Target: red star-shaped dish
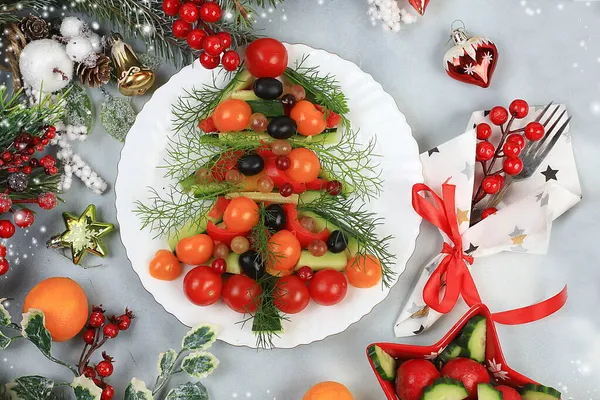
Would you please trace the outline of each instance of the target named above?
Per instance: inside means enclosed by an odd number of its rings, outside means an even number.
[[[394,382],[382,379],[369,356],[369,348],[374,345],[378,346],[389,355],[401,361],[418,358],[431,360],[435,360],[440,353],[457,337],[463,328],[473,317],[480,315],[486,318],[486,337],[485,366],[498,383],[517,388],[529,384],[538,384],[535,381],[513,370],[508,366],[501,349],[499,339],[489,310],[484,304],[479,304],[472,307],[440,341],[430,346],[420,346],[392,343],[375,343],[368,346],[367,351],[367,357],[380,384],[388,400],[398,400],[394,386]]]

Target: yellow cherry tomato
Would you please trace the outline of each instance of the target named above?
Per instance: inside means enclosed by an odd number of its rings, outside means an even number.
[[[182,265],[176,256],[170,250],[159,250],[150,262],[149,267],[149,274],[156,279],[170,281],[177,279],[182,273]]]
[[[248,232],[258,223],[259,217],[259,212],[258,205],[252,200],[246,197],[238,197],[231,200],[224,213],[223,219],[228,231],[235,232]]]
[[[321,111],[317,110],[313,104],[306,100],[301,100],[295,104],[291,111],[290,116],[297,124],[297,131],[300,135],[307,136],[313,136],[321,133],[326,129],[327,125],[326,117]]]
[[[218,105],[215,110],[212,117],[214,123],[218,130],[222,132],[239,131],[244,130],[248,125],[250,117],[252,113],[251,108],[245,101],[237,99],[227,99]]]
[[[380,262],[376,257],[369,255],[362,255],[353,257],[349,260],[346,269],[346,275],[349,283],[353,286],[359,288],[369,288],[378,284],[382,277],[382,272]]]
[[[316,154],[311,150],[304,148],[296,148],[289,153],[288,157],[290,161],[290,167],[285,172],[288,177],[298,183],[306,183],[311,182],[317,179],[321,168],[320,162]]]
[[[214,248],[214,242],[207,234],[197,234],[180,240],[176,246],[176,254],[178,259],[185,264],[194,265],[200,265],[208,261],[212,256]]]

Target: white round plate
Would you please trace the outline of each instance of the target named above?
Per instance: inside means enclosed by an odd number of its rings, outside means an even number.
[[[157,250],[168,247],[165,238],[153,238],[154,234],[147,229],[142,230],[138,217],[132,212],[136,200],[147,201],[149,186],[161,191],[172,182],[164,178],[157,166],[164,165],[167,141],[171,134],[171,106],[184,91],[212,82],[212,73],[195,64],[184,68],[156,91],[140,113],[128,135],[121,156],[115,188],[117,214],[122,239],[129,258],[143,285],[167,311],[175,316],[185,325],[192,326],[206,322],[218,324],[221,328],[220,339],[233,345],[256,346],[256,337],[251,331],[251,322],[242,327],[239,323],[245,316],[230,310],[223,302],[207,307],[196,307],[186,299],[182,289],[183,276],[170,283],[151,278],[147,265]],[[360,70],[356,65],[335,55],[300,44],[287,45],[290,67],[304,55],[310,55],[305,65],[318,66],[320,74],[331,74],[336,77],[348,99],[350,111],[349,116],[353,129],[359,129],[360,138],[366,143],[373,136],[377,137],[376,153],[383,156],[380,160],[383,171],[384,189],[380,198],[370,203],[368,207],[386,219],[379,232],[381,236],[394,235],[390,250],[397,256],[395,284],[412,252],[421,221],[411,206],[411,188],[414,183],[422,181],[421,167],[417,145],[404,116],[398,109],[392,97],[369,75]],[[343,331],[370,311],[385,298],[390,290],[378,288],[358,289],[349,286],[347,297],[339,304],[331,307],[319,306],[313,302],[300,314],[290,316],[290,321],[284,321],[284,332],[274,339],[274,345],[282,349],[313,342]]]

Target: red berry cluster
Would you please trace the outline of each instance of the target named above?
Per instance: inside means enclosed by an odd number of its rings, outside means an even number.
[[[17,136],[9,148],[0,154],[0,168],[5,169],[10,173],[17,172],[22,172],[28,175],[32,173],[35,168],[42,167],[45,169],[45,173],[49,175],[54,175],[58,173],[58,169],[56,166],[56,160],[51,156],[46,156],[39,160],[31,156],[37,151],[44,151],[50,140],[54,138],[56,134],[56,129],[52,126],[45,128],[45,132],[42,137],[34,136],[27,133],[22,133]]]
[[[172,30],[173,36],[179,39],[185,39],[191,49],[201,51],[199,58],[202,65],[207,69],[213,69],[221,64],[226,71],[234,71],[240,66],[241,59],[238,53],[230,48],[232,41],[230,33],[224,31],[216,32],[213,24],[220,20],[222,13],[222,9],[216,1],[195,0],[183,2],[179,0],[163,0],[162,8],[166,15],[180,17],[172,23]]]
[[[85,343],[78,366],[78,370],[80,374],[92,379],[97,386],[102,389],[101,400],[111,400],[114,395],[114,388],[103,380],[112,375],[114,369],[113,365],[114,359],[105,352],[102,352],[102,360],[93,366],[89,365],[90,358],[94,352],[98,349],[109,339],[116,338],[120,331],[128,330],[134,317],[133,313],[126,308],[124,313],[118,316],[105,317],[105,311],[101,306],[94,306],[88,320],[88,327],[84,330],[83,339]]]
[[[486,123],[477,124],[476,131],[478,142],[476,148],[476,160],[481,164],[484,174],[481,184],[473,199],[473,207],[488,194],[496,194],[503,188],[505,181],[504,175],[517,175],[522,171],[524,166],[520,156],[528,141],[537,141],[543,138],[545,133],[543,125],[536,121],[530,122],[522,129],[511,130],[511,126],[514,120],[525,118],[529,112],[528,102],[520,99],[516,99],[510,103],[508,110],[501,106],[495,106],[490,111],[489,118],[491,123],[502,128],[502,136],[497,147],[489,142],[492,132],[492,127]],[[482,219],[496,213],[496,209],[491,207],[485,209],[481,215]],[[496,160],[503,158],[502,169],[493,170]]]

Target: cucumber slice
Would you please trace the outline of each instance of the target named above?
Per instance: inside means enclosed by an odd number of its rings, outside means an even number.
[[[333,128],[314,136],[308,136],[294,135],[287,140],[294,146],[300,146],[313,143],[316,144],[337,144],[340,139],[341,132],[335,128]],[[266,133],[251,131],[238,131],[236,132],[222,132],[218,133],[219,138],[227,139],[228,138],[235,139],[236,136],[243,135],[245,140],[251,139],[256,141],[256,147],[257,147],[264,143],[267,143],[276,140]]]
[[[322,256],[318,257],[314,256],[307,250],[302,250],[296,269],[298,269],[304,266],[309,266],[314,271],[328,268],[337,270],[341,272],[345,270],[348,261],[344,252],[336,253],[327,252]]]
[[[561,400],[561,393],[554,388],[541,385],[531,384],[527,384],[520,390],[521,394],[523,400]]]
[[[205,215],[197,222],[189,221],[182,227],[178,231],[170,233],[167,238],[169,247],[172,251],[174,251],[178,242],[182,239],[199,234],[205,232],[210,218]]]
[[[485,317],[478,315],[470,319],[461,332],[457,340],[458,344],[466,348],[470,353],[469,357],[478,362],[484,362],[485,360],[486,337],[487,325]]]
[[[394,381],[396,374],[396,360],[384,351],[378,346],[373,345],[368,348],[368,355],[376,369],[379,375],[384,379],[390,381]]]
[[[245,101],[249,104],[253,113],[260,113],[264,115],[268,118],[280,116],[286,115],[285,114],[282,103],[278,100],[263,100],[260,99],[256,100],[249,100]]]
[[[468,397],[470,395],[461,381],[445,377],[436,379],[433,383],[425,388],[421,397],[421,400],[462,400]]]
[[[499,391],[495,389],[492,385],[486,383],[482,383],[477,385],[477,400],[503,400],[503,394]]]
[[[240,90],[232,93],[231,96],[232,99],[237,99],[247,101],[254,101],[261,100],[255,94],[253,90],[249,89],[245,90]]]
[[[311,212],[303,212],[301,216],[308,216],[314,219],[316,223],[317,231],[327,228],[331,232],[337,230],[341,230],[337,225],[330,221],[315,213]],[[349,237],[347,247],[344,252],[348,258],[354,257],[358,252],[358,240],[354,237]],[[303,203],[307,203],[311,201],[311,196],[313,196],[313,192],[308,192],[308,191],[300,195],[299,202]],[[322,195],[319,192],[316,192],[318,196]]]
[[[241,267],[239,263],[239,255],[235,253],[231,252],[230,252],[227,257],[226,262],[226,273],[235,274],[241,274]]]
[[[233,193],[227,193],[224,198],[231,199],[238,197],[246,197],[257,202],[266,202],[282,204],[286,203],[290,203],[297,204],[299,198],[298,194],[293,194],[287,197],[285,197],[278,193],[272,192],[267,193],[257,192],[237,192]]]
[[[469,351],[463,347],[455,343],[450,343],[443,352],[438,355],[437,361],[443,365],[453,359],[460,357],[469,357]]]

